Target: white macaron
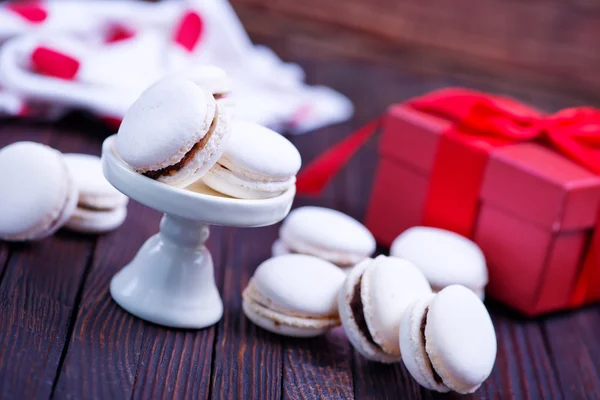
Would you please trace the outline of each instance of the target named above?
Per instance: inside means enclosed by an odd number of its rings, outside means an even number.
[[[265,329],[278,334],[297,337],[311,337],[319,335],[340,324],[337,306],[337,295],[346,275],[338,268],[332,264],[314,257],[303,255],[285,255],[267,260],[258,267],[243,293],[243,309],[245,314],[252,322]]]
[[[0,178],[0,185],[2,192],[0,199],[0,239],[14,241],[36,240],[49,236],[64,225],[74,212],[78,199],[78,192],[61,153],[47,146],[31,142],[18,142],[0,149],[0,169],[4,171]]]
[[[230,131],[229,116],[216,101],[212,93],[183,76],[168,76],[145,90],[127,111],[120,126],[116,142],[117,151],[125,162],[138,172],[164,183],[178,187],[185,187],[202,177],[219,159],[226,147]]]
[[[485,287],[488,281],[488,273],[485,258],[480,248],[472,241],[453,232],[436,228],[426,227],[414,227],[407,230],[396,238],[390,247],[390,255],[406,259],[416,265],[424,274],[435,292],[439,291],[445,287],[454,284],[458,284],[468,287],[482,299],[484,298]]]
[[[101,161],[99,157],[87,154],[65,154],[64,158],[68,168],[79,190],[79,205],[89,208],[100,210],[111,210],[116,208],[125,207],[128,203],[128,197],[121,193],[108,182],[104,176],[102,170]]]
[[[369,257],[374,253],[376,246],[375,238],[362,224],[351,217],[336,210],[321,207],[305,206],[293,210],[284,221],[279,232],[279,239],[273,246],[273,254],[298,253],[316,256],[331,262],[341,267],[350,267]]]
[[[371,360],[386,363],[398,362],[401,358],[401,351],[399,346],[398,337],[402,316],[405,310],[415,299],[431,293],[430,287],[422,273],[410,262],[392,257],[380,256],[374,259],[367,259],[355,266],[348,275],[339,294],[338,302],[340,318],[350,342],[359,353]]]
[[[121,226],[125,220],[127,215],[127,207],[120,207],[110,210],[93,210],[80,207],[77,207],[72,216],[65,225],[66,228],[76,232],[97,234],[109,232]]]
[[[427,388],[441,392],[455,391],[462,394],[473,393],[487,379],[493,368],[496,356],[497,346],[495,331],[489,315],[481,300],[470,290],[460,285],[451,285],[434,295],[426,296],[412,303],[404,314],[401,326],[399,340],[405,366],[418,383]]]
[[[79,190],[78,207],[64,227],[77,232],[88,233],[104,233],[118,228],[124,221],[127,215],[128,197],[121,193],[110,184],[103,175],[100,158],[96,156],[84,154],[65,154],[64,158],[68,168]]]
[[[215,190],[233,197],[248,199],[259,199],[276,197],[295,185],[296,175],[301,165],[301,157],[295,146],[280,134],[260,125],[249,122],[235,121],[232,125],[232,130],[228,148],[216,164],[203,178],[204,183]]]
[[[173,76],[181,76],[191,80],[199,86],[209,91],[217,101],[227,99],[231,95],[233,84],[231,79],[224,70],[218,67],[210,65],[205,65],[184,69],[173,74]]]

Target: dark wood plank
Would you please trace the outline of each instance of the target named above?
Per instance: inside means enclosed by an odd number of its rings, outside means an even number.
[[[285,341],[283,381],[283,399],[355,399],[353,390],[351,365],[350,361],[351,353],[349,344],[342,329],[337,328],[330,331],[326,335],[310,339],[289,339]]]
[[[321,337],[310,339],[288,339],[284,341],[283,397],[292,399],[341,398],[354,399],[352,379],[351,347],[342,329],[338,328]],[[303,164],[307,164],[322,152],[342,139],[350,131],[348,122],[335,126],[326,128],[304,135],[290,138],[302,154]],[[337,208],[345,212],[344,202],[345,198],[344,182],[337,179],[317,198],[304,198],[299,195],[295,202],[295,207],[310,205]],[[337,79],[339,84],[349,78],[345,71],[338,70],[339,74],[331,67],[309,63],[302,63],[307,73],[307,79],[312,83],[333,82]]]
[[[1,148],[17,140],[21,132],[18,132],[18,130],[7,123],[3,124],[0,124],[0,148]],[[10,255],[10,248],[8,243],[0,241],[0,283],[1,283]]]
[[[266,12],[262,9],[242,4],[248,0],[238,0],[235,5],[246,28],[249,32],[254,42],[267,45],[285,59],[295,61],[307,59],[318,62],[323,65],[340,64],[339,69],[343,70],[359,61],[364,65],[369,65],[382,71],[388,68],[404,73],[409,73],[417,82],[423,76],[427,78],[420,92],[427,90],[427,82],[435,83],[440,77],[444,80],[453,79],[470,87],[492,84],[504,91],[509,89],[517,92],[530,91],[536,92],[547,98],[567,99],[572,103],[598,105],[600,99],[595,91],[588,86],[573,85],[570,79],[557,79],[517,66],[510,66],[466,56],[454,57],[446,52],[415,46],[404,46],[400,43],[387,42],[351,29],[344,29],[337,25],[324,23],[276,12]],[[373,87],[379,89],[394,83],[385,76],[371,81]],[[345,83],[344,90],[356,83],[360,79],[355,79],[351,84]]]
[[[223,286],[222,295],[225,306],[224,316],[217,326],[217,337],[215,342],[211,388],[211,399],[279,399],[281,395],[282,355],[282,338],[253,325],[244,315],[241,306],[241,294],[254,270],[261,262],[270,257],[271,245],[277,234],[276,225],[271,227],[248,229],[237,229],[229,238],[227,245],[227,259],[223,266]]]
[[[0,242],[0,282],[1,282],[4,275],[5,268],[8,262],[10,254],[10,250],[9,245],[3,242]]]
[[[131,260],[145,240],[157,231],[160,214],[132,201],[129,206],[129,213],[124,225],[117,230],[100,238],[97,244],[92,267],[84,287],[81,305],[75,323],[71,339],[55,392],[56,398],[84,398],[119,399],[130,398],[136,376],[145,327],[145,323],[129,314],[118,306],[111,298],[109,292],[110,280],[114,274]]]
[[[442,1],[415,2],[381,0],[369,5],[359,0],[345,2],[295,1],[235,0],[234,4],[247,30],[251,33],[283,38],[299,45],[311,40],[321,48],[321,53],[345,54],[354,53],[375,63],[381,63],[382,54],[390,53],[398,59],[410,53],[412,59],[426,58],[442,54],[447,60],[442,63],[451,73],[455,66],[477,66],[481,69],[503,70],[505,75],[527,76],[529,82],[560,87],[573,87],[590,92],[600,84],[594,73],[600,62],[593,49],[593,38],[598,35],[597,8],[565,3],[546,0],[526,3],[485,0],[481,2],[459,1],[451,8],[445,7]],[[383,43],[394,49],[385,51]],[[560,26],[560,36],[555,32]]]
[[[368,361],[358,353],[354,351],[353,360],[353,366],[355,395],[357,399],[369,398],[376,399],[417,399],[421,398],[421,388],[412,378],[408,372],[401,363],[388,365]]]
[[[0,333],[0,397],[19,399],[48,398],[52,390],[54,380],[59,366],[64,345],[71,328],[72,313],[76,312],[78,294],[87,266],[92,254],[93,243],[88,239],[66,234],[60,234],[37,243],[12,246],[12,254],[3,280],[0,286]]]
[[[501,399],[510,397],[551,399],[564,397],[559,384],[553,362],[545,343],[544,333],[538,320],[526,320],[506,311],[500,306],[494,304],[491,309],[492,317],[496,331],[498,342],[498,351],[496,363],[491,376],[478,393],[487,398],[497,398]]]
[[[144,240],[157,231],[160,214],[132,202],[128,220],[120,230],[99,239],[92,259],[95,238],[62,233],[51,239],[30,246],[0,244],[0,279],[3,264],[8,265],[0,282],[0,398],[48,398],[55,380],[54,398],[259,398],[457,398],[425,391],[415,383],[401,364],[386,366],[368,362],[353,351],[339,328],[317,339],[300,340],[273,335],[251,324],[241,312],[241,292],[257,265],[270,256],[270,247],[277,234],[278,226],[255,229],[214,228],[209,244],[215,259],[217,281],[226,304],[225,316],[214,328],[198,331],[171,330],[142,322],[123,311],[111,299],[107,289],[113,274],[130,260]],[[365,122],[382,113],[387,105],[444,85],[456,85],[507,93],[548,110],[595,101],[600,104],[599,97],[556,95],[512,77],[498,79],[493,74],[448,64],[441,66],[421,65],[425,59],[412,60],[387,52],[379,65],[331,58],[321,37],[269,38],[271,45],[305,66],[309,82],[329,85],[348,95],[357,105],[354,120],[291,139],[300,150],[305,164]],[[490,379],[471,398],[600,398],[600,311],[598,307],[529,321],[505,312],[502,308],[492,304],[491,310],[498,336],[498,358]],[[294,206],[313,204],[336,208],[360,220],[364,214],[375,164],[377,140],[371,141],[358,153],[319,199],[298,197]],[[48,127],[14,122],[0,129],[0,147],[16,140],[34,140],[48,143],[62,150],[99,154],[104,129],[72,129],[77,123],[66,121],[54,133]],[[93,261],[86,278],[86,261]],[[345,51],[359,51],[347,45]],[[86,128],[89,121],[78,121]]]
[[[143,399],[208,399],[211,380],[212,355],[216,330],[215,326],[200,330],[182,330],[170,329],[148,324],[145,331],[140,360],[132,398]],[[227,244],[222,242],[223,229],[219,227],[212,227],[207,245],[211,251],[216,271],[217,285],[221,287],[224,266],[222,262],[226,257]]]
[[[581,311],[553,316],[546,319],[542,324],[549,350],[551,353],[554,365],[558,373],[558,379],[565,398],[600,398],[600,343],[598,333],[600,329],[600,307],[591,307]]]

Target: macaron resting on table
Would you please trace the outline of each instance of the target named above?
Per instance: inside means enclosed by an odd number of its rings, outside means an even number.
[[[17,142],[0,149],[0,169],[6,173],[0,174],[0,185],[4,194],[0,196],[0,239],[10,241],[19,241],[38,240],[49,236],[62,227],[69,219],[75,210],[78,199],[78,190],[60,152],[42,144],[30,142]]]
[[[289,253],[296,253],[312,255],[329,261],[343,268],[350,267],[371,256],[375,251],[376,243],[372,234],[359,222],[347,215],[336,210],[321,207],[305,206],[293,210],[283,223],[279,232],[279,238],[273,245],[272,251],[274,256]]]
[[[390,255],[406,259],[410,261],[421,270],[428,280],[434,292],[438,292],[447,286],[454,284],[460,284],[470,289],[483,300],[485,295],[485,288],[488,282],[488,273],[484,255],[480,248],[472,241],[451,231],[436,228],[419,226],[408,229],[397,237],[392,244],[390,250]]]
[[[393,363],[401,360],[401,352],[398,340],[399,328],[402,316],[405,310],[413,300],[431,293],[431,289],[426,279],[420,271],[408,261],[393,257],[379,256],[374,259],[366,259],[354,267],[347,276],[343,286],[339,293],[338,302],[340,318],[349,340],[356,350],[365,357],[371,360],[384,363]]]
[[[223,304],[215,284],[212,257],[204,244],[209,234],[209,225],[256,227],[277,223],[289,213],[295,194],[294,184],[273,198],[248,200],[233,198],[220,194],[209,188],[199,180],[217,161],[225,149],[229,133],[230,114],[222,111],[213,94],[196,83],[200,78],[193,81],[183,76],[168,76],[147,89],[126,114],[118,134],[107,138],[103,144],[102,161],[104,175],[113,186],[132,199],[165,214],[160,222],[160,232],[148,239],[131,262],[112,278],[110,289],[113,299],[123,308],[140,318],[165,326],[184,328],[204,328],[217,322],[223,314]]]
[[[317,336],[340,324],[337,306],[337,295],[346,275],[336,266],[326,261],[312,256],[292,254],[272,258],[264,262],[258,267],[243,293],[243,309],[245,314],[251,321],[265,329],[278,334],[296,337],[310,337]]]
[[[428,295],[414,301],[405,312],[400,329],[399,340],[405,366],[418,383],[431,390],[442,392],[454,391],[463,394],[471,393],[477,390],[490,374],[494,366],[497,350],[497,344],[495,332],[490,316],[480,299],[469,289],[460,285],[451,285],[434,295]]]
[[[76,232],[89,233],[104,233],[117,228],[123,223],[127,215],[128,198],[117,190],[107,181],[102,172],[100,157],[86,154],[65,154],[64,159],[79,191],[78,206],[65,227]]]
[[[221,158],[208,172],[203,178],[205,184],[217,191],[237,198],[256,199],[275,197],[295,185],[296,175],[301,165],[301,157],[295,146],[280,134],[260,125],[250,122],[235,121],[232,125],[232,131],[228,147]]]

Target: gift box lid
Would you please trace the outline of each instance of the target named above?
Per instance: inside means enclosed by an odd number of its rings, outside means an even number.
[[[518,143],[493,149],[486,168],[480,194],[480,201],[496,205],[495,206],[532,223],[553,231],[591,228],[596,223],[600,201],[600,178],[550,149],[534,143]],[[452,125],[450,121],[416,110],[402,104],[390,106],[385,118],[379,152],[382,157],[390,157],[409,168],[420,171],[427,176],[433,167],[440,138]],[[473,152],[481,155],[483,148],[473,148]]]
[[[495,149],[490,156],[481,192],[482,200],[491,202],[517,216],[555,231],[589,228],[595,224],[600,203],[600,177],[577,165],[554,151],[534,143],[524,143]]]

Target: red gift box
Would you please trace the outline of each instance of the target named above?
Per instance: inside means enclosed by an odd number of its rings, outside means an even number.
[[[552,116],[546,116],[513,100],[470,91],[452,89],[435,92],[405,103],[391,106],[384,117],[359,131],[304,170],[298,178],[299,193],[310,192],[323,185],[376,129],[374,125],[380,123],[383,131],[379,148],[379,162],[365,223],[381,244],[388,245],[407,228],[418,225],[433,226],[451,230],[473,239],[483,250],[487,258],[490,280],[487,291],[490,296],[531,316],[590,303],[600,299],[600,261],[595,253],[600,244],[600,234],[594,236],[600,202],[600,153],[600,112],[590,108],[568,109]]]

